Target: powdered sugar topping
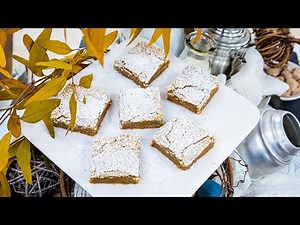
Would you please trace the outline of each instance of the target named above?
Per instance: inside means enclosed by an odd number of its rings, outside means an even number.
[[[167,87],[168,94],[175,96],[183,100],[191,103],[200,107],[204,103],[206,102],[210,95],[211,91],[215,88],[219,86],[218,82],[217,77],[212,75],[206,71],[202,70],[200,67],[196,67],[191,65],[187,65],[183,70],[181,74],[177,76],[175,80],[169,85]]]
[[[130,50],[129,50],[128,54],[121,59],[114,62],[114,66],[117,67],[122,68],[131,72],[142,82],[148,84],[153,76],[160,68],[165,62],[169,60],[164,54],[163,50],[153,45],[149,46],[146,42],[142,41],[137,43],[137,45]]]
[[[122,134],[118,136],[114,137],[96,137],[93,142],[92,156],[91,173],[91,177],[104,178],[113,176],[120,177],[129,176],[134,177],[137,181],[139,177],[140,155],[140,140],[138,136],[133,134],[127,133],[129,134]]]
[[[134,122],[151,121],[156,120],[162,118],[162,106],[160,92],[158,87],[149,87],[146,89],[140,88],[136,88],[124,90],[120,93],[119,100],[119,112],[120,120],[124,122]]]
[[[185,116],[180,116],[168,122],[160,128],[158,132],[155,133],[153,140],[158,144],[172,151],[175,156],[183,165],[188,166],[208,145],[214,141],[214,137],[210,136],[202,127],[187,117]]]
[[[61,102],[59,106],[52,111],[51,117],[55,122],[69,124],[71,119],[69,105],[69,101],[75,87],[75,93],[76,93],[75,97],[77,101],[77,110],[76,117],[75,126],[84,127],[96,127],[99,118],[103,112],[110,100],[108,96],[104,91],[97,89],[91,89],[93,88],[87,89],[82,87],[74,84],[68,84],[59,96]],[[86,102],[84,103],[84,97]]]

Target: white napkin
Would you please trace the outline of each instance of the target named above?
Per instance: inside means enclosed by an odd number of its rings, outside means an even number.
[[[249,100],[255,105],[257,106],[265,96],[276,95],[282,95],[289,87],[289,85],[282,81],[266,74],[263,69],[264,67],[264,61],[260,53],[253,46],[247,49],[245,56],[246,63],[241,67],[240,71],[233,75],[231,77],[227,82],[226,85],[240,94]]]

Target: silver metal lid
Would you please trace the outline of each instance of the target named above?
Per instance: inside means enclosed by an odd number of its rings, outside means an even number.
[[[293,159],[295,155],[300,153],[300,146],[299,142],[300,132],[300,125],[298,120],[293,114],[288,111],[283,110],[279,110],[267,109],[262,114],[260,123],[262,135],[264,142],[268,148],[270,152],[278,161],[284,164],[289,164]]]
[[[217,42],[218,46],[218,47],[230,49],[238,49],[244,47],[245,47],[250,43],[251,39],[251,35],[249,30],[244,28],[204,28],[203,31],[209,35]]]

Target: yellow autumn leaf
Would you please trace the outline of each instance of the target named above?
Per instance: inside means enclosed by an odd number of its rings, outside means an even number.
[[[103,51],[106,52],[110,45],[116,40],[118,33],[118,31],[116,30],[112,32],[111,32],[106,35],[105,36],[103,48]]]
[[[35,42],[33,44],[30,51],[29,56],[29,62],[33,69],[34,67],[36,62],[44,61],[47,49],[46,49],[42,47],[37,43],[38,41],[43,39],[48,40],[50,39],[52,31],[52,28],[45,28],[37,38]],[[42,72],[38,70],[42,70],[39,68],[35,70],[31,72],[33,72],[37,75],[40,76],[35,72]]]
[[[106,28],[88,28],[89,33],[89,37],[90,39],[93,43],[97,50],[100,50],[101,47],[105,45],[103,45],[104,41],[105,33]]]
[[[86,96],[84,96],[83,101],[84,104],[86,104]]]
[[[0,91],[0,100],[6,100],[18,98],[24,91],[25,90],[18,87],[8,87],[2,83],[0,81],[0,87],[4,88]]]
[[[2,88],[1,91],[3,89],[7,92],[12,95],[14,95],[18,96],[14,93],[13,93],[11,89],[1,82],[0,83],[0,87]]]
[[[16,153],[19,146],[23,139],[24,138],[20,138],[20,140],[18,140],[10,145],[8,150],[9,156],[9,158],[11,158],[17,155],[16,154]]]
[[[136,30],[132,31],[131,29],[131,36],[130,34],[131,38],[127,45],[126,46],[130,45],[136,38],[137,36],[138,38],[138,36],[142,30],[144,28],[131,28]]]
[[[79,80],[79,85],[82,87],[86,88],[90,88],[92,80],[93,80],[93,74],[91,74],[81,77],[80,82]]]
[[[32,185],[32,178],[30,162],[31,156],[30,146],[30,142],[25,138],[20,144],[17,150],[16,156],[18,165],[20,166],[21,170],[26,181],[28,183]]]
[[[32,95],[31,96],[30,94],[21,101],[17,104],[16,108],[17,110],[21,110],[25,109],[25,105],[28,100]]]
[[[170,42],[171,28],[163,28],[162,31],[162,35],[164,48],[165,56],[167,56],[169,52],[170,48]]]
[[[38,62],[34,64],[37,66],[42,66],[54,68],[59,68],[63,69],[70,70],[72,69],[72,65],[69,64],[59,60],[50,60],[52,61],[42,62]]]
[[[16,113],[16,110],[14,110],[8,121],[7,126],[7,128],[15,138],[18,138],[20,136],[21,132],[20,118],[19,117]]]
[[[13,94],[15,90],[17,91],[21,89],[11,88],[10,89],[10,93],[5,90],[1,90],[0,93],[0,101],[6,100],[10,100],[15,99],[19,97],[19,95],[11,94],[13,91]]]
[[[42,83],[34,87],[27,89],[28,93],[26,97],[21,101],[17,104],[16,108],[17,110],[21,110],[26,108],[25,105],[30,98],[38,91],[43,87],[47,84],[46,83]]]
[[[137,28],[130,28],[130,37],[134,34]]]
[[[73,76],[69,76],[71,72],[71,70],[63,70],[61,73],[62,78],[63,77],[67,77],[67,79],[71,78]]]
[[[88,47],[87,51],[86,51],[84,56],[87,57],[96,57],[93,51],[89,48]]]
[[[151,45],[156,42],[159,37],[161,36],[162,32],[162,28],[155,28],[155,29],[151,38],[149,42],[149,45]]]
[[[49,99],[47,100],[42,100],[33,102],[27,105],[23,115],[21,118],[23,121],[31,123],[35,123],[43,119],[53,111],[60,103],[60,99]]]
[[[75,91],[74,91],[71,96],[69,102],[69,107],[71,119],[70,118],[70,123],[68,129],[70,129],[72,132],[74,129],[76,120],[77,106],[77,102],[75,96]]]
[[[16,60],[20,62],[20,63],[24,65],[29,69],[36,75],[38,76],[42,76],[43,75],[42,70],[42,69],[37,67],[33,64],[29,63],[31,62],[17,55],[13,55],[12,57]]]
[[[0,197],[11,197],[11,193],[10,186],[6,177],[3,172],[0,172],[0,181],[1,193]]]
[[[7,38],[7,36],[6,32],[2,29],[0,29],[0,45],[4,48],[6,44]]]
[[[52,40],[40,39],[42,40],[37,40],[37,42],[40,46],[57,54],[62,55],[67,54],[73,51],[67,44],[58,40]]]
[[[94,54],[97,59],[102,67],[104,63],[104,53],[103,49],[104,43],[105,29],[103,28],[98,28],[98,31],[92,30],[93,34],[93,36],[91,35],[90,28],[83,28],[82,31],[84,35],[86,44],[87,44],[87,48],[91,50]],[[97,39],[95,38],[96,36],[97,38]]]
[[[83,69],[81,66],[74,64],[76,65],[72,65],[72,68],[70,72],[77,74],[78,73]]]
[[[192,43],[195,43],[201,38],[202,34],[202,29],[198,28],[197,32],[195,37],[193,38]]]
[[[23,43],[30,54],[30,51],[34,43],[33,39],[27,34],[24,34],[23,37]]]
[[[8,78],[12,78],[11,74],[6,70],[5,69],[0,67],[0,73],[2,74]]]
[[[7,87],[11,88],[15,87],[13,88],[18,88],[23,90],[26,89],[27,86],[25,84],[18,80],[12,78],[10,79],[4,79],[0,80],[0,82],[7,86]]]
[[[55,137],[55,133],[52,119],[50,117],[51,114],[48,114],[50,115],[44,117],[43,120],[44,123],[50,135],[54,140]]]
[[[1,172],[6,165],[8,161],[9,155],[8,151],[11,138],[11,133],[9,132],[5,134],[0,141],[0,170]]]
[[[67,80],[67,76],[63,75],[60,76],[60,77],[53,79],[49,81],[39,90],[26,102],[24,106],[26,107],[26,106],[35,101],[48,99],[50,97],[57,95],[60,90],[64,87]]]
[[[0,67],[5,68],[6,64],[6,59],[4,50],[2,46],[0,44]]]
[[[18,61],[22,64],[29,68],[32,72],[33,70],[33,69],[29,61],[17,55],[12,55],[13,58]]]
[[[6,175],[7,171],[9,168],[11,164],[14,160],[14,158],[9,158],[8,162],[5,167],[2,171],[3,174]]]

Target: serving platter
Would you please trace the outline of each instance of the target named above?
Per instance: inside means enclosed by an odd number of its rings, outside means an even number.
[[[55,128],[56,136],[53,140],[42,122],[31,124],[22,121],[22,129],[24,136],[92,196],[191,196],[233,151],[256,125],[259,119],[259,110],[246,99],[223,84],[211,101],[199,115],[171,102],[166,99],[166,85],[172,82],[186,64],[175,56],[170,55],[170,65],[150,86],[159,87],[162,99],[163,119],[164,123],[178,116],[185,115],[202,126],[211,134],[215,136],[216,140],[215,146],[186,171],[179,169],[167,158],[156,149],[150,146],[150,142],[154,134],[160,128],[144,129],[121,130],[119,126],[118,97],[121,90],[137,87],[135,83],[121,75],[113,69],[113,61],[122,56],[142,38],[138,38],[127,47],[127,40],[113,47],[105,56],[103,68],[96,60],[74,77],[74,82],[78,83],[81,76],[90,74],[94,77],[91,88],[100,88],[108,93],[113,102],[104,119],[96,136],[113,136],[122,133],[133,133],[139,136],[141,140],[140,180],[138,184],[89,184],[92,141],[93,137],[78,133],[70,132],[66,135],[66,130],[59,128]]]

